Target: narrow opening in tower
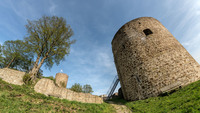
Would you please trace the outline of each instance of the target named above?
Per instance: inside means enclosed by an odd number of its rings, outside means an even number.
[[[146,34],[145,35],[147,36],[151,34],[153,34],[153,33],[150,29],[146,29],[142,31]]]

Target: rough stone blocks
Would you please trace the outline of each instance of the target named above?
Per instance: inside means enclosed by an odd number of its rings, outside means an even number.
[[[3,78],[1,79],[9,83],[17,85],[23,85],[23,77],[25,74],[25,72],[18,71],[13,69],[5,68],[1,69],[0,70],[0,78]]]
[[[53,81],[49,79],[44,78],[40,80],[39,80],[34,87],[34,89],[36,92],[44,94],[48,96],[52,96],[57,97],[62,99],[66,99],[72,101],[76,101],[86,103],[99,103],[97,104],[103,103],[103,102],[102,98],[101,98],[97,96],[85,93],[80,93],[72,91],[68,89],[56,86]]]
[[[66,88],[68,79],[68,75],[64,73],[57,73],[55,78],[56,80],[56,84],[59,86],[57,87],[61,87]]]
[[[184,86],[192,82],[196,81],[200,79],[200,66],[186,50],[173,36],[159,21],[151,17],[142,17],[133,20],[127,23],[121,27],[115,35],[112,41],[112,49],[115,63],[120,81],[121,86],[124,98],[127,100],[133,100],[144,99],[155,96],[159,95],[161,93],[170,91],[181,86]]]

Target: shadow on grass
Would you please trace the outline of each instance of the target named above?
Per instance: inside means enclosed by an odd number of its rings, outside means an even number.
[[[119,97],[112,97],[114,98],[107,100],[105,100],[103,101],[107,103],[112,102],[113,104],[124,105],[129,101],[127,101]]]

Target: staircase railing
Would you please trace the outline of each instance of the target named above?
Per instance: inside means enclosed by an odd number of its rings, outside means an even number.
[[[119,79],[117,75],[116,75],[107,93],[107,100],[110,99],[116,88],[119,82]]]

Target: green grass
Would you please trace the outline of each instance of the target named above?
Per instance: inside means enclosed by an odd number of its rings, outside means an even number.
[[[72,101],[68,101],[68,100],[51,97],[48,97],[42,94],[37,93],[33,90],[32,86],[28,86],[26,85],[20,86],[9,84],[5,82],[0,79],[0,112],[18,112],[22,113],[29,112],[70,112],[75,112],[82,113],[80,112],[90,113],[111,113],[115,112],[113,107],[106,103],[100,104],[93,104],[83,103]],[[144,100],[135,101],[131,102],[126,102],[125,100],[116,98],[112,99],[113,102],[117,103],[124,104],[128,107],[135,113],[200,113],[200,81],[191,84],[173,93],[163,97],[154,97]]]
[[[42,94],[36,93],[31,86],[25,86],[27,85],[20,86],[9,84],[5,82],[0,79],[0,112],[16,112],[22,113],[29,112],[71,112],[69,113],[74,112],[83,113],[81,112],[88,113],[111,113],[115,112],[113,107],[110,105],[106,103],[100,104],[95,104],[83,103],[72,101],[68,101],[68,100],[51,97],[48,97]]]
[[[111,101],[116,104],[120,104],[124,105],[128,102],[127,101],[123,99],[118,97],[114,97],[114,98],[107,100],[106,101],[106,102]]]
[[[163,97],[153,97],[145,100],[141,100],[132,102],[126,102],[125,105],[129,107],[134,113],[200,113],[200,81],[195,82],[173,93]]]

